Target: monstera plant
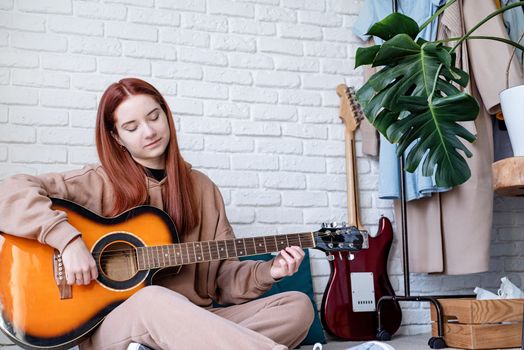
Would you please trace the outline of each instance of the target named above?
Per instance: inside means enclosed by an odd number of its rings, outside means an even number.
[[[471,173],[465,158],[473,156],[463,141],[472,142],[477,138],[458,122],[475,120],[479,112],[479,105],[472,96],[462,91],[460,87],[466,87],[470,76],[464,71],[455,67],[455,50],[464,40],[477,39],[487,39],[500,41],[515,46],[524,51],[524,47],[507,39],[484,36],[472,36],[473,31],[491,18],[508,9],[524,5],[524,1],[515,3],[494,12],[481,21],[463,36],[443,41],[428,41],[421,39],[416,39],[419,32],[456,0],[448,2],[420,27],[412,18],[395,12],[371,26],[367,34],[384,40],[384,44],[357,49],[355,67],[363,65],[382,66],[357,92],[357,99],[363,108],[364,114],[377,130],[391,142],[398,145],[397,152],[399,156],[409,149],[405,157],[406,171],[413,172],[422,161],[422,173],[426,176],[435,176],[436,185],[444,187],[452,187],[463,183],[470,177]],[[450,41],[456,42],[452,47],[445,45]]]

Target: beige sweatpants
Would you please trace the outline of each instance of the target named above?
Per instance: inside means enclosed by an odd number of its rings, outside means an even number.
[[[156,350],[189,350],[226,349],[257,350],[294,348],[304,339],[313,320],[313,310],[311,302],[305,294],[298,292],[287,292],[237,305],[221,308],[205,309],[194,304],[180,294],[160,286],[149,286],[140,290],[116,308],[110,313],[91,337],[80,345],[81,350],[125,350],[130,342],[137,342],[148,346]]]

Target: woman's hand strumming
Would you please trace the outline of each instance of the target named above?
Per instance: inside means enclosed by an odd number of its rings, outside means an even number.
[[[78,285],[88,285],[90,282],[98,277],[98,272],[95,261],[81,237],[79,236],[69,243],[62,252],[62,258],[66,275],[66,280],[69,285],[77,284]]]

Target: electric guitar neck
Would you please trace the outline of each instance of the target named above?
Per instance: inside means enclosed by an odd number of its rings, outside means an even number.
[[[347,208],[348,226],[354,226],[363,231],[363,227],[360,220],[359,208],[357,174],[358,174],[356,166],[357,162],[356,156],[355,137],[355,133],[363,117],[360,107],[355,101],[355,90],[351,87],[347,87],[344,83],[337,86],[336,92],[340,98],[340,117],[344,124],[345,128],[345,161],[347,174],[346,178],[347,196],[348,203]]]

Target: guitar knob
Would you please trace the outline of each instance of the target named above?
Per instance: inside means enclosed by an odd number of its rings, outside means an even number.
[[[336,258],[331,254],[328,254],[327,257],[326,257],[328,261],[332,261]]]
[[[347,259],[348,257],[349,262],[350,261],[354,260],[355,256],[353,255],[355,254],[349,253]]]

